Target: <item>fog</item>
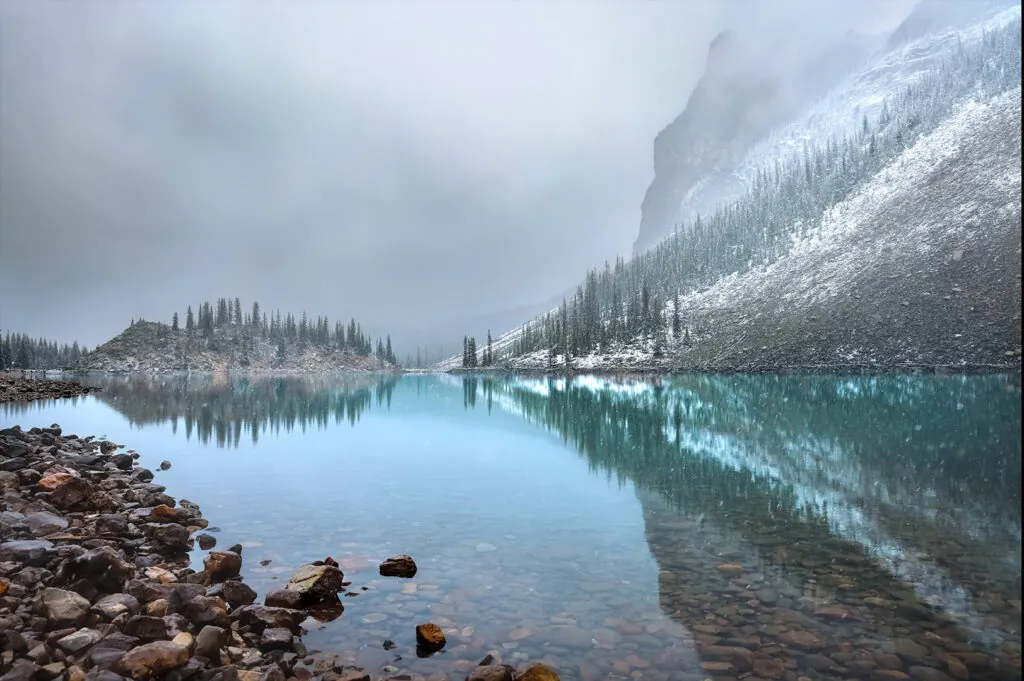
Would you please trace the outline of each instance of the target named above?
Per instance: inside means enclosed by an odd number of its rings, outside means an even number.
[[[540,303],[576,284],[588,268],[629,253],[639,225],[641,200],[653,174],[651,148],[655,134],[680,113],[702,72],[709,43],[721,29],[796,38],[888,29],[905,16],[909,1],[694,0],[657,2],[483,1],[211,2],[2,2],[0,14],[0,329],[95,345],[123,329],[131,318],[169,321],[172,313],[224,295],[259,301],[265,309],[358,318],[373,334],[391,332],[408,346],[450,332],[457,343],[466,319]]]

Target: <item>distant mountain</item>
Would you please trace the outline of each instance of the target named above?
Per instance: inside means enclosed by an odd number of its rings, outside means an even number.
[[[258,304],[254,304],[251,312],[243,312],[237,299],[219,299],[215,307],[207,302],[199,306],[198,315],[194,315],[190,306],[183,327],[176,313],[171,324],[133,320],[126,330],[83,357],[76,368],[82,371],[113,372],[160,372],[183,371],[211,372],[234,371],[291,371],[314,372],[353,371],[385,371],[399,368],[389,338],[374,342],[355,321],[330,325],[324,316],[309,321],[305,314],[297,322],[291,314],[286,316],[261,314]]]
[[[799,147],[804,135],[839,133],[837,126],[859,122],[859,106],[867,115],[889,88],[904,86],[930,67],[930,55],[943,45],[942,33],[968,27],[1020,2],[1013,0],[921,0],[891,35],[871,36],[850,32],[838,40],[800,41],[791,36],[771,42],[753,35],[720,34],[710,45],[704,74],[690,96],[684,111],[657,136],[654,143],[654,178],[643,199],[641,223],[633,253],[641,253],[698,214],[707,214],[749,190],[751,161],[760,166],[766,146],[778,154],[780,141]],[[846,93],[833,93],[843,101],[821,102],[823,96],[845,82],[851,85]],[[895,50],[930,34],[936,40],[919,42],[907,53]],[[799,136],[780,135],[779,127],[788,124]],[[877,95],[859,100],[844,96],[865,93]],[[848,76],[857,73],[862,83],[853,82]],[[887,53],[896,59],[877,59]],[[835,120],[836,112],[849,120]]]
[[[689,192],[700,184],[728,174],[751,147],[823,94],[841,78],[869,56],[875,44],[871,38],[850,34],[826,45],[751,44],[751,37],[722,32],[710,44],[704,74],[691,94],[683,112],[656,136],[653,147],[655,176],[643,199],[641,224],[633,253],[642,252],[669,234],[682,218],[715,206],[693,206],[683,210]]]
[[[1019,4],[953,32],[927,34],[876,56],[785,126],[751,148],[743,162],[739,193],[717,210],[690,220],[654,247],[611,269],[590,271],[572,300],[495,341],[496,364],[514,369],[623,369],[758,370],[927,367],[1020,368],[1021,224],[1021,24]],[[457,355],[438,368],[455,369],[463,363]]]
[[[1009,8],[1019,3],[1015,0],[920,0],[900,25],[892,33],[885,44],[888,49],[893,49],[924,35],[952,29],[961,29],[971,24],[979,17]]]

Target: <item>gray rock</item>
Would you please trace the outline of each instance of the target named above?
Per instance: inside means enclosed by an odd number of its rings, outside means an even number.
[[[907,671],[910,677],[919,681],[954,681],[949,675],[937,669],[925,666],[911,666]]]
[[[69,525],[68,521],[57,515],[46,511],[40,511],[25,515],[24,522],[30,532],[37,537],[55,533],[65,530]]]
[[[170,612],[182,612],[187,604],[196,598],[207,594],[207,588],[200,584],[185,583],[173,585],[165,596],[168,602],[168,608]]]
[[[295,609],[299,608],[301,601],[301,595],[296,591],[281,589],[267,594],[264,602],[266,606]]]
[[[116,468],[123,471],[127,471],[131,470],[134,464],[134,460],[130,455],[123,453],[119,453],[109,457],[109,461],[113,463]]]
[[[229,622],[227,604],[221,598],[206,596],[201,596],[193,599],[185,606],[184,615],[187,620],[201,627],[206,625],[223,626],[228,626]]]
[[[91,550],[71,560],[65,565],[64,572],[65,578],[71,580],[83,579],[88,581],[101,593],[115,593],[120,592],[126,581],[134,576],[134,567],[122,559],[121,555],[114,549],[108,546],[103,546]]]
[[[257,594],[251,587],[241,581],[233,580],[228,580],[221,585],[222,597],[232,608],[236,608],[252,604],[256,600]]]
[[[109,669],[118,661],[125,651],[119,648],[114,648],[103,645],[96,645],[90,652],[88,658],[94,669]],[[101,641],[101,644],[106,642]]]
[[[10,561],[33,566],[45,566],[56,554],[56,546],[47,540],[16,540],[0,543],[0,562]]]
[[[123,630],[125,635],[137,638],[146,641],[164,640],[168,638],[168,627],[163,618],[143,615],[137,615],[128,620]]]
[[[508,665],[488,665],[486,666],[479,666],[470,671],[466,681],[513,681],[515,669]]]
[[[337,600],[337,593],[343,589],[342,583],[345,577],[340,569],[332,565],[306,565],[301,567],[291,578],[285,588],[299,593],[303,600],[310,603]]]
[[[79,629],[79,630],[56,641],[56,645],[64,652],[71,655],[80,655],[98,642],[103,637],[99,632],[91,629]]]
[[[92,611],[98,614],[109,621],[124,613],[130,614],[135,614],[140,610],[141,606],[138,600],[129,594],[120,593],[106,595],[102,597],[93,604]]]
[[[286,628],[294,632],[298,632],[302,621],[306,619],[306,613],[300,610],[277,607],[273,607],[254,605],[250,605],[239,609],[235,612],[242,626],[248,626],[256,633],[261,634],[265,628]]]
[[[128,522],[126,517],[120,514],[103,514],[97,518],[95,527],[98,534],[104,534],[123,535],[128,533]]]
[[[174,613],[166,615],[162,618],[166,624],[168,633],[168,638],[172,639],[180,633],[190,631],[190,626],[189,621],[183,615]]]
[[[196,643],[195,654],[211,661],[219,661],[219,653],[229,639],[228,631],[224,628],[216,626],[207,625],[200,630],[196,638]]]
[[[106,668],[95,667],[86,673],[86,681],[124,681],[125,678],[113,672]]]
[[[40,666],[28,660],[22,659],[14,661],[10,670],[5,674],[0,677],[0,681],[32,681],[41,670]]]
[[[38,604],[40,613],[46,617],[51,626],[58,628],[68,626],[75,626],[82,623],[88,615],[91,605],[89,601],[77,593],[50,587],[43,590],[39,598]]]
[[[146,527],[149,535],[157,549],[164,555],[178,555],[186,553],[188,549],[190,537],[188,530],[180,525],[172,523],[148,523]]]
[[[182,667],[188,662],[189,656],[187,648],[168,641],[159,641],[140,646],[126,652],[114,665],[111,669],[116,673],[130,677],[138,681],[160,676],[169,671]]]
[[[287,650],[291,648],[293,637],[292,633],[289,629],[283,628],[268,628],[264,630],[260,640],[260,649],[265,652],[273,650]]]

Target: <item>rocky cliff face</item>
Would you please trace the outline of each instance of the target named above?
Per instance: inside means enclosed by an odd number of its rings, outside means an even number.
[[[733,174],[747,153],[775,129],[795,119],[879,50],[889,51],[926,34],[964,27],[981,17],[1020,3],[1016,0],[921,0],[899,26],[887,36],[871,36],[849,33],[841,40],[800,41],[789,35],[784,41],[722,33],[710,44],[705,73],[693,91],[682,114],[657,135],[654,144],[654,178],[643,199],[641,224],[633,253],[643,252],[671,232],[675,225],[714,210],[720,202],[744,191],[743,179]],[[892,80],[892,74],[879,74]]]
[[[776,42],[769,44],[751,44],[750,39],[725,32],[719,35],[710,45],[705,73],[692,93],[683,113],[657,135],[654,144],[655,177],[643,200],[641,225],[634,252],[646,250],[671,231],[687,212],[680,212],[687,194],[701,183],[727,174],[751,146],[768,134],[772,128],[786,122],[868,56],[872,47],[870,39],[852,34],[841,40],[822,46]],[[690,207],[691,212],[701,212],[700,207]]]
[[[926,34],[951,29],[963,28],[978,17],[988,13],[993,13],[1020,3],[1016,0],[920,0],[906,18],[892,33],[887,42],[887,48],[892,49]]]
[[[181,329],[175,330],[164,324],[138,321],[123,332],[84,357],[77,368],[83,371],[112,372],[156,372],[187,371],[210,372],[233,371],[299,371],[303,372],[354,371],[386,371],[396,368],[372,355],[363,356],[348,350],[287,341],[283,349],[274,341],[235,325],[215,329],[211,337],[205,338],[200,334],[190,335]]]

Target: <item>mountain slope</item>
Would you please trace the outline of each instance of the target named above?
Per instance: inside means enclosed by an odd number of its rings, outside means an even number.
[[[972,3],[959,0],[922,0],[890,37],[886,47],[868,59],[866,51],[874,45],[867,39],[847,38],[846,48],[836,47],[839,56],[822,64],[834,64],[829,70],[814,65],[809,73],[817,75],[798,95],[791,91],[775,105],[774,113],[753,126],[753,119],[744,127],[742,145],[734,137],[711,148],[713,140],[707,136],[720,129],[715,117],[723,115],[717,110],[728,105],[734,108],[766,105],[767,101],[739,98],[730,103],[717,91],[724,77],[710,68],[693,94],[683,115],[661,133],[655,143],[655,178],[644,199],[644,213],[634,251],[643,251],[671,232],[674,226],[712,212],[724,202],[735,200],[752,188],[758,170],[800,152],[805,144],[821,144],[830,138],[854,132],[866,116],[874,123],[882,113],[883,102],[941,67],[942,56],[960,45],[980,41],[986,31],[997,30],[1019,16],[1019,3],[1015,13],[1012,0],[981,0]],[[756,82],[766,67],[745,57],[743,72]],[[659,155],[680,157],[678,172],[659,169]],[[772,76],[779,83],[793,79],[795,75]],[[684,125],[685,121],[700,119],[700,125]]]
[[[816,228],[795,230],[786,252],[772,262],[735,272],[678,298],[683,334],[666,333],[661,353],[656,331],[630,336],[625,342],[605,341],[599,351],[575,356],[566,363],[566,325],[576,332],[563,310],[560,322],[557,312],[498,339],[494,352],[511,369],[618,369],[777,370],[789,367],[859,367],[880,369],[911,365],[1014,368],[1020,366],[1021,92],[1020,86],[982,102],[970,102],[880,170],[851,195],[824,213]],[[633,275],[634,280],[653,275],[654,262]],[[659,310],[663,321],[674,313],[671,302]],[[456,357],[438,367],[447,370],[460,366]],[[545,348],[542,339],[553,330],[554,342]],[[521,351],[527,338],[536,349]]]
[[[643,251],[668,234],[679,221],[680,209],[692,190],[713,177],[728,182],[728,174],[752,146],[775,127],[784,123],[829,89],[836,81],[870,55],[871,41],[865,37],[850,35],[827,45],[752,44],[724,31],[710,45],[705,73],[693,91],[683,112],[656,136],[653,149],[655,176],[643,199],[641,224],[633,252]]]
[[[796,243],[792,251],[770,267],[725,279],[704,291],[682,299],[682,316],[690,320],[695,330],[692,346],[680,350],[676,362],[690,366],[742,368],[793,365],[1005,365],[1012,356],[1019,367],[1021,335],[1019,302],[1021,294],[1021,92],[1020,87],[987,103],[973,103],[908,150],[852,198],[831,209],[817,233]]]

